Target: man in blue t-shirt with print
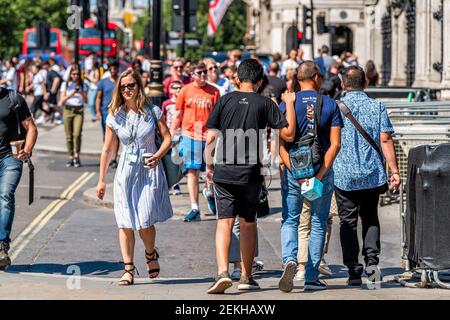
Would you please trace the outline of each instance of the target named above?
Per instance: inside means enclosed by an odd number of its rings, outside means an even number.
[[[311,61],[305,61],[298,67],[297,78],[302,90],[296,94],[295,107],[297,122],[296,134],[293,142],[284,144],[280,147],[280,155],[285,165],[282,181],[282,201],[283,205],[281,234],[282,256],[284,271],[279,283],[280,290],[290,292],[293,287],[293,281],[297,268],[298,238],[298,227],[304,199],[301,193],[301,181],[296,180],[291,172],[288,152],[303,137],[309,132],[314,130],[318,91],[322,84],[323,77],[318,66]],[[309,253],[305,277],[305,290],[325,290],[327,285],[319,280],[319,267],[322,256],[326,233],[327,223],[334,186],[332,165],[340,149],[341,129],[343,122],[339,109],[334,100],[327,96],[322,96],[322,109],[317,130],[318,140],[322,156],[321,162],[315,166],[315,177],[322,182],[323,188],[322,196],[311,202],[311,230],[309,244]],[[285,104],[281,103],[280,110],[285,113]]]

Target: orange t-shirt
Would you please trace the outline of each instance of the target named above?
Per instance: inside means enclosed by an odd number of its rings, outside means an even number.
[[[197,87],[194,83],[190,83],[182,88],[176,102],[176,110],[183,110],[182,129],[182,134],[196,140],[206,140],[206,123],[212,110],[220,97],[220,93],[217,88],[207,83],[204,87]]]

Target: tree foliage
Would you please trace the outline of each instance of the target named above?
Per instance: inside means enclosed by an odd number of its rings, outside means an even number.
[[[196,36],[202,39],[202,45],[198,48],[187,48],[187,58],[192,59],[200,59],[206,52],[213,51],[224,51],[243,47],[243,39],[246,32],[246,4],[240,0],[234,0],[228,9],[220,24],[216,33],[212,37],[208,37],[207,31],[208,23],[208,1],[199,1],[199,7],[197,12],[198,24],[198,30]]]
[[[187,35],[188,38],[197,38],[201,39],[201,46],[197,48],[186,47],[186,59],[200,59],[206,52],[213,51],[220,51],[240,48],[243,44],[243,40],[246,30],[246,6],[244,2],[240,0],[234,0],[230,6],[221,23],[218,28],[218,32],[212,37],[208,37],[207,33],[208,19],[208,0],[199,1],[199,6],[197,11],[198,29],[196,33]],[[172,21],[173,17],[172,4],[172,0],[166,0],[163,4],[163,27],[165,32],[172,31]],[[147,12],[135,22],[132,28],[135,39],[143,39],[145,27],[149,19]]]
[[[52,27],[66,29],[66,20],[68,16],[66,11],[69,4],[67,0],[0,0],[0,7],[2,10],[0,20],[0,57],[8,57],[14,54],[19,54],[21,50],[21,45],[23,37],[23,31],[27,28],[35,27],[38,21],[45,20],[49,22]]]
[[[8,57],[14,54],[19,54],[21,50],[21,45],[23,37],[23,32],[26,28],[35,27],[38,21],[45,20],[49,22],[52,27],[60,28],[66,30],[67,9],[69,4],[69,0],[0,0],[0,7],[2,10],[2,14],[0,18],[0,57]],[[242,47],[243,42],[243,38],[246,31],[246,6],[244,2],[240,0],[234,0],[224,17],[218,28],[218,32],[212,37],[208,37],[207,33],[208,17],[208,1],[200,0],[197,13],[198,23],[198,31],[194,34],[189,34],[188,37],[200,38],[202,42],[201,46],[197,48],[186,47],[186,58],[193,59],[201,58],[207,51],[219,51]],[[172,29],[172,0],[165,0],[163,3],[163,24],[164,30],[168,32]],[[132,28],[135,35],[135,39],[143,39],[146,24],[149,20],[147,12],[143,17],[139,18]]]

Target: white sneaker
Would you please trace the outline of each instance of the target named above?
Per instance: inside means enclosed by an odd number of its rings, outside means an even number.
[[[264,268],[264,263],[261,261],[254,261],[252,271],[252,273],[259,272],[257,271],[262,271]]]
[[[319,273],[326,276],[330,276],[332,275],[332,271],[331,270],[328,266],[325,260],[325,259],[322,258],[319,268]]]
[[[39,116],[39,118],[35,120],[35,124],[37,125],[39,124],[43,124],[45,120],[45,118],[41,116],[40,118]]]
[[[298,269],[296,274],[294,278],[294,280],[299,281],[304,281],[305,279],[305,275],[306,271],[304,270],[300,270]]]
[[[241,274],[241,269],[239,268],[235,268],[233,272],[230,277],[231,279],[236,281],[240,280]]]

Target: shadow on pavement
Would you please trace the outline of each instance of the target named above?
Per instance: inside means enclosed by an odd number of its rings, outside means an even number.
[[[207,278],[202,278],[182,279],[166,279],[168,280],[162,279],[158,279],[158,278],[151,280],[151,283],[156,284],[166,285],[181,284],[193,284],[208,283],[212,284],[214,282],[214,278],[212,277],[205,277]],[[144,284],[146,283],[141,283]]]
[[[82,262],[67,264],[45,264],[23,265],[13,265],[7,268],[6,272],[11,273],[27,272],[34,273],[54,274],[67,275],[72,275],[77,274],[81,275],[100,276],[108,275],[123,269],[123,264],[120,262],[94,261],[90,261],[86,262]]]

